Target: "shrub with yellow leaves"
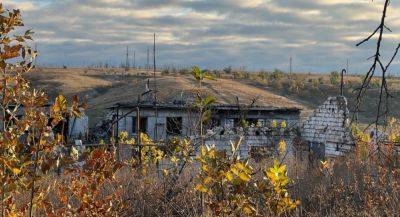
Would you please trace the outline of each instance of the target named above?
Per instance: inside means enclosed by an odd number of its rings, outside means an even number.
[[[56,124],[49,125],[50,120],[62,119],[49,114],[47,109],[48,97],[44,92],[32,88],[30,82],[23,76],[34,68],[34,60],[38,53],[29,47],[33,32],[30,28],[25,30],[20,11],[15,9],[11,10],[6,10],[0,2],[0,69],[1,73],[0,82],[0,114],[1,118],[0,147],[0,216],[35,216],[35,208],[43,199],[49,187],[37,185],[57,163],[58,153],[56,148],[64,145],[62,135],[53,136],[52,130]],[[24,206],[17,206],[15,198],[23,193],[27,194]],[[67,111],[71,113],[75,108],[79,110],[79,103],[75,102],[76,106]],[[57,98],[56,101],[64,106],[65,99]],[[65,107],[58,107],[59,112]]]
[[[267,205],[273,212],[275,214],[279,216],[286,213],[291,210],[295,209],[299,201],[295,201],[291,199],[288,193],[287,188],[288,183],[289,184],[290,180],[287,175],[286,165],[281,165],[276,159],[273,166],[264,172],[265,174],[265,179],[272,185],[265,185],[263,182],[260,186],[260,189],[264,192],[265,198]]]
[[[141,145],[142,143],[143,147],[141,147],[140,155],[142,163],[148,164],[151,163],[156,163],[160,161],[163,157],[164,156],[164,152],[158,148],[152,140],[147,134],[143,133],[141,133],[140,135]]]
[[[252,190],[254,187],[250,181],[252,174],[252,169],[247,162],[241,160],[237,157],[229,157],[225,151],[218,150],[214,147],[205,147],[203,146],[197,159],[201,165],[201,172],[198,176],[198,180],[195,189],[205,194],[205,203],[211,213],[218,216],[223,215],[238,215],[242,214],[251,215],[255,213],[255,202],[251,195]]]
[[[249,216],[254,216],[270,214],[279,215],[287,213],[296,208],[296,203],[290,198],[286,188],[290,180],[286,177],[286,166],[275,163],[274,166],[267,170],[265,174],[265,181],[255,178],[256,173],[250,165],[249,160],[241,160],[236,152],[240,144],[240,139],[232,145],[232,154],[228,155],[226,150],[218,150],[214,147],[202,146],[197,160],[200,164],[200,173],[198,174],[195,189],[204,195],[204,201],[207,207],[207,212],[214,215],[221,216],[238,216],[242,215]]]
[[[271,128],[277,128],[278,124],[276,120],[272,120],[271,124]]]
[[[135,139],[133,137],[131,138],[130,139],[127,131],[123,131],[121,132],[120,133],[118,137],[120,143],[125,144],[131,145],[135,145],[136,143]]]

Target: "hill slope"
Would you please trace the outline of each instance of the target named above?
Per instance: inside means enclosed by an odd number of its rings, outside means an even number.
[[[303,109],[302,115],[306,116],[315,108],[322,103],[330,96],[336,96],[340,94],[339,85],[332,85],[328,74],[285,74],[236,72],[227,74],[222,72],[218,72],[216,81],[205,80],[200,90],[216,97],[219,103],[237,104],[237,98],[241,104],[248,104],[255,98],[258,105],[277,107],[298,107]],[[154,89],[153,74],[145,71],[132,70],[125,72],[121,69],[90,69],[84,68],[68,69],[40,68],[27,75],[35,87],[43,89],[52,99],[59,94],[63,94],[69,97],[76,94],[82,98],[86,98],[90,107],[87,112],[90,117],[91,126],[103,117],[106,108],[118,102],[132,102],[137,100],[139,94],[144,92],[148,79],[150,89]],[[175,99],[180,99],[199,90],[198,84],[190,74],[176,73],[165,73],[157,72],[158,98],[162,101],[171,101]],[[377,103],[379,99],[379,86],[380,82],[379,78],[374,78],[371,87],[363,101],[362,110],[358,116],[361,123],[369,123],[375,119],[377,111]],[[387,81],[393,97],[390,101],[390,115],[400,119],[400,99],[400,79],[392,78]],[[362,77],[354,75],[345,77],[344,93],[348,100],[350,113],[354,104],[357,90],[360,85]]]
[[[149,87],[154,90],[154,81],[152,73],[148,74],[144,71],[134,71],[124,72],[118,69],[60,69],[40,68],[27,75],[34,87],[43,89],[52,99],[59,94],[63,94],[69,97],[76,94],[82,98],[86,98],[89,105],[87,113],[90,119],[90,126],[94,124],[102,118],[107,107],[119,102],[129,102],[136,101],[139,94],[144,92],[146,88],[146,84],[149,78]],[[297,107],[307,111],[307,107],[296,101],[281,96],[263,88],[257,87],[242,81],[225,78],[220,78],[215,81],[210,80],[204,81],[201,90],[216,97],[218,103],[223,103],[236,104],[238,96],[240,104],[248,104],[255,98],[257,105],[276,107]],[[172,74],[174,75],[163,75],[156,73],[157,78],[158,96],[161,101],[169,101],[177,99],[186,94],[195,92],[199,89],[198,84],[190,75]]]

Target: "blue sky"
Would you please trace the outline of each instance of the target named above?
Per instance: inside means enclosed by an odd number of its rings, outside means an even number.
[[[67,65],[76,66],[106,62],[118,65],[124,60],[125,49],[129,44],[131,52],[136,51],[137,65],[144,65],[146,61],[146,48],[152,45],[152,34],[157,33],[157,61],[159,66],[184,66],[199,65],[204,68],[243,67],[250,70],[271,70],[275,68],[288,70],[289,57],[292,56],[294,70],[304,72],[327,72],[343,68],[349,58],[350,71],[362,73],[367,70],[369,62],[365,59],[373,54],[373,42],[357,48],[355,44],[373,30],[378,23],[383,0],[312,0],[131,0],[2,0],[5,7],[11,8],[16,7],[22,10],[26,26],[32,27],[36,33],[34,37],[40,54],[38,62],[43,65]],[[387,34],[383,55],[389,56],[400,39],[400,5],[396,2],[391,5],[388,16],[388,25],[394,31]],[[400,69],[396,60],[393,70]]]

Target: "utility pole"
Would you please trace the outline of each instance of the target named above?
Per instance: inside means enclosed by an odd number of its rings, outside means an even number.
[[[289,73],[291,76],[292,72],[292,57],[290,56],[289,70]]]
[[[154,136],[156,141],[158,141],[158,134],[157,130],[158,126],[158,116],[157,99],[157,91],[158,93],[157,86],[156,69],[156,41],[155,43],[156,38],[156,34],[154,32],[153,39],[153,68],[154,86],[154,98],[155,116],[155,125]]]
[[[349,59],[347,59],[346,66],[346,72],[349,73]]]
[[[129,69],[129,46],[127,46],[126,49],[126,58],[125,69],[126,73]]]
[[[135,58],[136,58],[135,50],[134,49],[133,62],[133,68],[136,69],[136,62]]]
[[[147,47],[147,61],[146,68],[147,72],[148,72],[150,68],[149,61],[149,54],[150,50],[149,52],[149,47]]]

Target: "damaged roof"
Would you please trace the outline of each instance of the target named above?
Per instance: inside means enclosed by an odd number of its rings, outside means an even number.
[[[188,109],[193,108],[193,104],[189,103],[185,103],[182,101],[165,102],[161,102],[157,103],[157,107],[154,102],[148,101],[142,101],[144,102],[122,103],[117,103],[107,109],[124,108],[133,108],[137,107],[144,108],[148,108],[167,109]],[[267,106],[253,105],[251,106],[243,104],[239,104],[239,106],[234,104],[221,104],[217,103],[213,105],[212,104],[211,109],[216,110],[236,110],[259,111],[271,111],[294,112],[300,112],[302,108],[292,107],[281,107]]]

